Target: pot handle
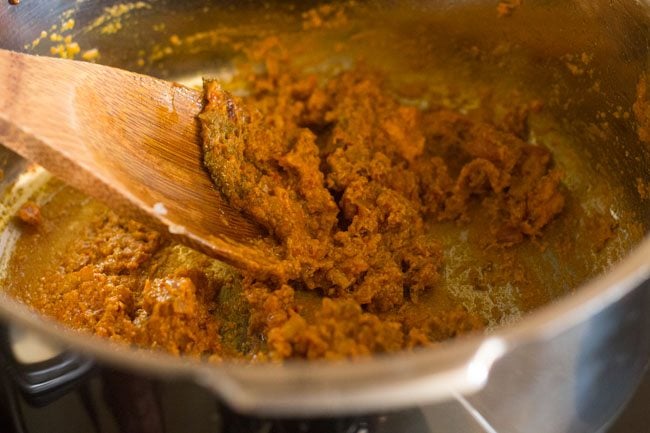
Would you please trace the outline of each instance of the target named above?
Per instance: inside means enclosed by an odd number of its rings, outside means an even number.
[[[257,413],[276,416],[293,416],[297,414],[309,416],[348,413],[368,413],[389,410],[395,410],[447,401],[457,395],[468,395],[480,391],[487,382],[493,364],[508,352],[507,341],[492,335],[477,346],[468,346],[445,361],[444,367],[432,373],[429,359],[403,357],[399,359],[384,360],[381,367],[371,362],[351,363],[344,371],[338,364],[320,364],[316,375],[314,364],[302,366],[296,364],[289,369],[282,365],[270,365],[263,369],[211,369],[207,367],[196,370],[195,381],[221,396],[229,406],[242,413]]]
[[[80,383],[93,370],[94,361],[71,352],[53,346],[36,334],[3,323],[0,327],[0,357],[11,381],[21,392],[27,402],[37,407],[41,407],[51,403],[66,394]],[[33,359],[26,358],[22,353],[20,345],[29,339],[33,349],[40,344],[40,357]]]

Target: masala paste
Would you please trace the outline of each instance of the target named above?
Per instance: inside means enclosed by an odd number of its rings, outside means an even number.
[[[268,55],[275,45],[272,40],[258,53],[264,68],[242,68],[238,80],[247,83],[246,96],[234,98],[215,81],[205,81],[205,111],[199,116],[203,126],[205,164],[222,195],[235,207],[266,228],[279,247],[272,250],[283,262],[270,277],[243,273],[172,242],[149,228],[114,214],[104,206],[58,184],[59,192],[41,209],[31,202],[17,215],[25,229],[11,263],[12,295],[68,326],[123,343],[209,360],[236,359],[258,362],[291,358],[337,359],[408,350],[484,329],[487,317],[467,309],[445,291],[445,266],[452,254],[436,236],[436,226],[480,224],[480,237],[458,238],[479,250],[496,251],[495,258],[476,265],[468,277],[475,291],[490,292],[490,285],[514,282],[526,288],[526,271],[510,252],[520,243],[542,236],[543,229],[562,211],[565,199],[560,176],[546,147],[526,143],[526,115],[539,104],[517,108],[501,122],[490,122],[432,104],[427,108],[403,102],[381,73],[360,64],[330,75],[307,73],[280,56]]]
[[[251,95],[242,101],[225,92],[217,81],[205,81],[206,107],[200,117],[203,127],[205,163],[216,185],[229,203],[265,227],[281,246],[282,264],[271,281],[244,274],[244,290],[252,307],[251,330],[265,333],[270,357],[332,358],[398,350],[404,347],[433,342],[481,328],[481,320],[460,308],[443,319],[437,317],[409,329],[403,321],[382,321],[376,314],[398,310],[407,303],[417,303],[421,294],[436,289],[444,261],[442,248],[427,228],[432,221],[468,221],[472,204],[479,202],[492,219],[490,235],[499,246],[511,245],[537,235],[565,206],[560,186],[560,173],[552,168],[552,156],[545,148],[528,144],[513,134],[446,109],[423,110],[402,104],[386,89],[381,76],[360,66],[329,79],[324,85],[313,75],[298,75],[290,71],[267,67],[267,74],[254,81]],[[294,299],[296,291],[314,291],[323,297],[319,311],[306,321]]]

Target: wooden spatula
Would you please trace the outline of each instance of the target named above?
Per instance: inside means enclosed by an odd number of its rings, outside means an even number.
[[[166,231],[178,241],[235,265],[253,270],[263,270],[273,266],[277,260],[266,249],[260,250],[261,230],[226,203],[213,185],[202,165],[201,146],[197,116],[202,109],[203,99],[201,92],[172,83],[110,67],[75,61],[35,56],[0,50],[0,142],[24,157],[41,165],[56,176],[87,194],[103,201],[116,210],[143,221],[155,228]]]

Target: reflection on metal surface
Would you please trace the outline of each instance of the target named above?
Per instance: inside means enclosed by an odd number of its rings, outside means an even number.
[[[481,414],[478,410],[471,405],[462,395],[455,395],[455,398],[467,411],[485,431],[487,433],[498,433],[490,424]]]
[[[488,378],[490,369],[492,368],[493,363],[505,354],[507,349],[505,342],[499,338],[491,337],[486,340],[481,346],[473,358],[469,363],[467,367],[468,381],[478,387],[482,387],[486,382]]]
[[[61,353],[63,349],[59,346],[47,340],[40,334],[35,333],[19,327],[11,327],[9,331],[10,343],[13,354],[17,362],[25,364],[31,364],[44,361],[52,358]]]

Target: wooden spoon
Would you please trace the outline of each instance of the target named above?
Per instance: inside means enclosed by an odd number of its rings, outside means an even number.
[[[101,200],[118,211],[142,221],[161,231],[167,231],[176,240],[232,264],[252,270],[264,270],[277,264],[275,257],[259,247],[263,232],[226,203],[211,181],[202,164],[201,142],[197,117],[203,106],[203,93],[177,84],[114,68],[83,62],[35,56],[0,50],[0,142],[20,155],[41,165],[57,177],[87,194]]]

